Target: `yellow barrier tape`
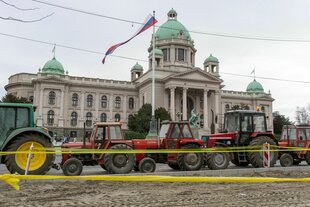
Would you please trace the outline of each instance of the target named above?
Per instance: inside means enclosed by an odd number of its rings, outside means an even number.
[[[14,189],[19,190],[20,188],[18,184],[19,180],[46,180],[50,179],[57,180],[86,180],[109,181],[113,181],[124,182],[122,181],[131,182],[213,182],[236,183],[258,183],[281,182],[310,182],[310,178],[286,178],[264,177],[206,177],[174,176],[159,176],[155,175],[135,176],[113,176],[109,175],[91,176],[63,176],[41,175],[21,175],[9,174],[0,175],[0,180],[2,180],[6,183],[13,187]]]
[[[0,155],[23,154],[29,154],[27,153],[36,154],[91,154],[125,154],[123,153],[130,154],[145,154],[150,153],[148,154],[163,153],[213,153],[218,152],[216,153],[225,152],[229,153],[232,152],[262,152],[262,147],[256,147],[260,149],[244,149],[240,150],[236,148],[232,149],[227,147],[228,148],[206,148],[184,149],[157,149],[151,150],[153,149],[137,150],[125,150],[103,149],[72,149],[74,148],[66,149],[55,149],[54,151],[50,150],[45,151],[39,150],[41,151],[34,150],[30,152],[29,150],[27,151],[5,151],[0,152]],[[271,146],[270,152],[277,152],[275,151],[281,152],[304,151],[309,151],[310,149],[310,148],[277,148],[273,146]]]

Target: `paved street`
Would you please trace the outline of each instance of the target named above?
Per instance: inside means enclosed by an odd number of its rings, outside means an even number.
[[[199,171],[178,171],[171,169],[168,165],[164,164],[157,164],[156,170],[154,174],[161,175],[178,175],[182,176],[186,175],[215,176],[240,176],[257,172],[272,171],[298,172],[306,171],[310,171],[310,166],[308,166],[306,162],[302,162],[300,165],[291,167],[281,167],[278,161],[275,167],[267,169],[263,168],[254,168],[250,165],[246,167],[238,167],[232,164],[228,168],[224,170],[211,170],[205,167]],[[103,175],[108,173],[99,166],[84,166],[83,169],[82,175]],[[48,175],[63,175],[62,170],[51,169],[48,173]],[[0,167],[0,174],[9,173],[5,165],[1,164]],[[56,163],[59,163],[61,159],[61,155],[56,155]],[[136,175],[141,173],[133,171],[130,175]]]

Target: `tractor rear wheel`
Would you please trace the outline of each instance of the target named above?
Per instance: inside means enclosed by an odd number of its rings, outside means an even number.
[[[67,176],[79,176],[81,173],[83,168],[83,164],[82,163],[79,159],[72,157],[74,158],[69,158],[69,159],[65,161],[62,167],[63,173]]]
[[[105,154],[104,159],[104,164],[106,168],[107,171],[111,174],[126,174],[132,171],[135,165],[135,155],[130,153],[131,154],[124,154],[119,153],[115,154]],[[131,148],[125,144],[115,144],[117,145],[113,145],[110,149],[121,150],[130,150]]]
[[[263,153],[262,151],[260,152],[248,152],[248,159],[252,166],[256,168],[263,167]],[[268,143],[270,144],[270,148],[272,149],[272,145],[276,145],[275,141],[271,138],[267,136],[258,136],[250,142],[249,146],[263,146],[263,144]],[[273,167],[276,162],[278,158],[278,152],[276,151],[270,151],[270,166]]]
[[[29,151],[31,145],[33,144],[32,152],[41,151],[46,152],[45,148],[52,148],[52,143],[43,135],[36,133],[28,133],[22,134],[17,136],[9,145],[6,150],[7,151],[19,152],[24,151]],[[55,154],[47,154],[41,153],[43,154],[31,154],[30,164],[29,167],[28,174],[32,174],[37,175],[45,174],[49,171],[53,164],[55,159]],[[5,163],[8,170],[12,173],[24,174],[26,169],[27,159],[28,161],[28,154],[13,154],[5,156]]]
[[[288,153],[285,153],[281,155],[280,158],[280,163],[282,167],[289,167],[293,165],[294,161],[292,155]]]
[[[156,163],[153,158],[148,157],[146,157],[142,159],[139,164],[139,171],[143,173],[151,173],[155,171],[156,167]]]
[[[305,156],[305,160],[309,166],[310,164],[310,151],[308,151]]]
[[[173,162],[168,162],[168,166],[173,169],[176,170],[180,170],[180,168],[178,164]]]
[[[227,168],[229,164],[230,158],[229,154],[226,152],[211,152],[213,153],[209,153],[207,157],[207,163],[208,167],[212,170],[226,169]]]
[[[196,153],[192,152],[194,153],[182,153],[178,154],[177,158],[177,162],[181,170],[188,171],[193,171],[200,170],[203,164],[203,153]],[[181,149],[199,149],[199,146],[195,144],[189,144],[182,146]]]

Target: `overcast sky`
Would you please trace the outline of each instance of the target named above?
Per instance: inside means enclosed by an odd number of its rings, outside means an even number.
[[[219,0],[215,1],[205,0],[188,1],[182,0],[134,0],[126,1],[116,0],[110,1],[94,0],[90,1],[76,0],[44,0],[47,2],[89,12],[136,22],[143,22],[148,14],[156,11],[157,26],[161,25],[167,21],[167,13],[173,7],[178,13],[178,20],[190,31],[197,31],[207,33],[225,34],[250,37],[309,40],[309,42],[264,41],[221,37],[190,32],[197,50],[196,57],[196,67],[203,67],[203,62],[211,53],[219,59],[221,77],[224,81],[224,89],[229,90],[245,91],[248,84],[252,81],[254,77],[244,77],[225,74],[230,73],[244,75],[251,75],[251,71],[255,68],[256,76],[261,77],[302,81],[310,81],[310,0],[294,0]],[[13,38],[5,35],[12,35],[41,41],[53,44],[62,45],[103,53],[112,45],[124,41],[137,31],[141,25],[79,13],[35,2],[31,0],[3,0],[22,8],[40,8],[30,11],[21,11],[7,5],[0,1],[0,16],[29,20],[37,19],[54,12],[52,16],[36,23],[24,23],[0,19],[0,66],[1,70],[0,83],[0,96],[6,95],[4,87],[8,82],[8,76],[21,72],[34,73],[53,57],[51,45]],[[130,80],[130,69],[138,61],[109,56],[103,66],[101,62],[103,55],[56,46],[56,57],[69,72],[69,75],[121,80]],[[301,83],[255,78],[263,85],[265,92],[270,91],[274,100],[273,109],[295,121],[296,106],[305,106],[310,103],[310,83]],[[148,54],[147,49],[150,45],[152,30],[151,28],[117,50],[112,54],[114,55],[137,59],[146,71]]]

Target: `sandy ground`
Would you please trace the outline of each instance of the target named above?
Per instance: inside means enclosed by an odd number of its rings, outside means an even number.
[[[106,206],[113,207],[130,206],[134,207],[139,206],[147,207],[158,206],[244,206],[310,206],[310,183],[205,183],[145,183],[94,181],[26,181],[20,181],[21,190],[17,191],[0,181],[1,194],[0,192],[0,207],[11,206],[58,206],[73,206],[75,207],[82,206],[93,207]],[[310,173],[306,172],[301,172],[291,173],[278,171],[274,172],[255,173],[247,176],[257,176],[262,177],[266,176],[275,177],[309,177]]]

